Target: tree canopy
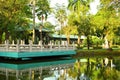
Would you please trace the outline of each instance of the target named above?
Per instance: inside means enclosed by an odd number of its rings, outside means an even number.
[[[0,0],[0,43],[1,43],[5,40],[10,39],[8,40],[21,39],[25,39],[23,38],[29,39],[27,38],[31,39],[31,37],[27,37],[35,34],[30,30],[34,28],[33,23],[34,25],[35,23],[35,17],[36,17],[42,22],[40,22],[42,25],[43,27],[43,20],[45,21],[48,17],[52,11],[54,14],[56,19],[61,27],[62,32],[60,30],[60,34],[62,33],[66,35],[68,40],[69,40],[69,37],[71,34],[79,36],[78,37],[78,44],[80,44],[80,36],[84,35],[85,36],[87,37],[88,45],[89,46],[90,39],[88,39],[92,36],[96,36],[100,39],[103,40],[104,45],[108,45],[109,47],[114,43],[116,42],[119,43],[120,38],[120,6],[120,1],[118,0],[100,0],[100,4],[97,6],[98,12],[95,14],[94,15],[90,13],[90,3],[95,0],[68,0],[69,3],[67,9],[63,4],[62,6],[57,4],[54,10],[50,7],[50,1],[48,0],[6,0]],[[54,28],[55,24],[54,27],[51,23],[47,22],[44,25],[45,28],[49,28],[50,29]],[[24,34],[19,34],[22,32]]]

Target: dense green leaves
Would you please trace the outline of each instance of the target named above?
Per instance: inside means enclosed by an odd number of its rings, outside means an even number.
[[[3,35],[1,34],[4,34],[4,36],[5,38],[3,39],[11,39],[9,38],[13,39],[17,38],[18,35],[15,34],[21,31],[22,31],[26,34],[24,36],[23,34],[21,38],[27,36],[28,33],[26,32],[29,28],[30,31],[30,25],[32,22],[31,23],[31,18],[33,18],[33,3],[32,5],[33,0],[29,1],[31,0],[10,0],[4,1],[6,0],[0,0],[0,32],[1,36],[0,34],[0,43],[2,38],[1,38]],[[50,12],[49,2],[46,0],[42,1],[44,0],[36,0],[36,6],[35,4],[36,8],[35,6],[36,13],[35,13],[41,21],[40,17],[43,16],[45,17],[43,18],[47,18],[48,12]],[[20,38],[20,36],[18,37]]]
[[[29,21],[25,18],[29,17],[29,12],[30,14],[29,9],[29,8],[27,4],[28,2],[28,0],[8,0],[10,1],[6,0],[8,1],[1,0],[0,3],[0,15],[1,17],[0,24],[1,22],[0,27],[0,33],[2,34],[5,33],[5,39],[8,39],[10,34],[12,36],[18,27],[19,28],[20,26],[24,27],[27,26],[28,23],[26,22]],[[1,35],[0,36],[3,37]]]
[[[109,46],[113,43],[118,42],[115,44],[119,43],[120,31],[119,27],[120,27],[120,5],[120,1],[118,0],[100,0],[100,5],[98,6],[98,10],[97,14],[93,15],[90,14],[90,4],[92,0],[68,0],[69,4],[68,7],[68,11],[67,8],[63,5],[61,6],[57,4],[54,11],[55,17],[58,21],[63,31],[63,34],[67,35],[68,38],[70,34],[78,35],[79,41],[78,39],[78,44],[80,44],[80,36],[83,35],[87,37],[88,39],[88,45],[89,43],[89,38],[92,36],[96,36],[105,41],[103,42],[107,41]],[[0,42],[1,44],[2,40],[8,39],[12,39],[10,40],[17,38],[18,34],[16,33],[23,31],[26,35],[24,36],[23,34],[23,36],[19,34],[21,39],[25,38],[27,36],[32,35],[31,31],[28,29],[32,29],[36,26],[30,26],[31,23],[34,23],[30,20],[34,18],[33,13],[33,4],[35,7],[35,16],[42,22],[47,19],[47,17],[52,10],[50,7],[50,3],[48,0],[6,0],[0,0]],[[52,29],[53,27],[51,24],[47,23],[46,22],[45,27]],[[63,27],[66,26],[68,27]]]
[[[115,1],[111,0],[105,0],[107,1],[101,0],[101,5],[100,5],[98,13],[94,16],[93,21],[93,22],[96,26],[96,31],[100,30],[98,31],[102,33],[98,36],[100,37],[101,34],[101,37],[107,41],[108,41],[108,44],[105,43],[105,45],[109,45],[110,48],[110,44],[111,45],[113,40],[115,37],[115,33],[118,28],[116,27],[119,27],[120,23],[119,20],[120,22],[120,18],[118,17],[119,11],[116,11],[116,9],[119,9],[117,5],[119,4]],[[97,34],[99,34],[98,32]]]
[[[64,25],[67,19],[67,14],[66,9],[64,5],[61,6],[56,4],[56,9],[54,11],[55,16],[58,21],[59,22],[61,27],[66,26]]]
[[[51,11],[51,9],[49,5],[50,5],[48,1],[49,0],[36,0],[36,13],[39,19],[40,20],[45,19],[46,20],[48,15]],[[43,18],[43,16],[44,16],[44,17]]]
[[[92,26],[90,20],[91,22],[90,13],[89,15],[90,5],[89,7],[90,3],[91,0],[69,0],[70,3],[69,3],[68,7],[72,14],[69,16],[73,17],[71,21],[69,18],[68,23],[74,25],[72,26],[77,26],[77,34],[80,39],[80,37],[81,35],[85,35],[86,36],[88,40],[87,39],[89,45],[89,35],[90,35],[92,30]],[[78,40],[78,44],[80,44],[80,40],[79,38]]]

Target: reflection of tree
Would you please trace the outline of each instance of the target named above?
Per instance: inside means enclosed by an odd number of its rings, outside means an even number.
[[[46,77],[50,77],[51,76],[56,77],[56,76],[53,72],[57,70],[58,71],[57,78],[59,80],[80,80],[81,76],[85,78],[83,79],[90,80],[120,80],[120,71],[116,69],[116,66],[115,68],[111,68],[111,66],[109,65],[105,66],[103,65],[102,67],[103,61],[103,59],[101,58],[88,58],[86,59],[88,60],[84,59],[85,61],[82,62],[81,60],[77,60],[72,68],[70,67],[66,69],[62,68],[63,67],[59,68],[61,67],[57,68],[55,66],[54,70],[52,69],[47,68],[43,69],[41,68],[29,71],[22,71],[18,73],[18,79],[22,80],[42,80]],[[16,77],[16,73],[10,72],[9,71],[8,80],[15,80],[17,79]],[[7,76],[0,74],[0,80],[7,80],[5,77]],[[116,63],[114,64],[118,63],[119,60],[115,60],[114,62]],[[10,73],[13,75],[14,73],[14,76],[11,76]],[[100,64],[101,64],[101,66],[97,65]],[[61,71],[61,70],[63,70],[62,74]],[[34,76],[33,78],[31,77]],[[31,75],[30,73],[31,71]]]
[[[87,65],[87,69],[86,67],[85,73],[88,77],[92,76],[93,69],[94,67],[94,63],[92,62],[90,62],[90,58],[88,58]]]
[[[93,64],[91,61],[91,64],[89,64],[90,62],[89,58],[88,61],[86,65],[87,65],[86,69],[86,73],[85,74],[90,78],[93,80],[120,80],[119,72],[120,74],[120,72],[114,69],[114,67],[112,70],[110,66],[105,67],[104,65],[102,68],[102,66],[98,68],[95,67],[97,67],[96,64],[100,64],[101,61],[97,61],[101,59],[96,59],[96,60]]]
[[[70,77],[73,77],[74,79],[77,78],[77,80],[79,80],[80,77],[83,73],[85,78],[86,77],[87,80],[91,79],[92,80],[120,80],[120,74],[119,76],[120,72],[116,69],[115,68],[111,68],[111,66],[107,65],[109,66],[104,66],[103,63],[103,59],[101,58],[89,58],[88,57],[87,62],[83,62],[77,61],[76,62],[74,66],[74,68],[68,70],[70,71],[68,72]]]
[[[120,74],[120,72],[116,71],[118,70],[112,69],[109,67],[105,67],[101,69],[100,72],[99,77],[100,75],[99,79],[101,76],[101,80],[120,80],[119,72]]]
[[[74,65],[74,67],[68,70],[69,77],[71,77],[75,79],[76,77],[78,79],[81,73],[80,72],[80,64],[78,60],[77,60]]]
[[[116,69],[120,71],[120,60],[116,59],[115,61]]]

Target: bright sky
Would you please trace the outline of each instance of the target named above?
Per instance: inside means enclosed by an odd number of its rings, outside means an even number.
[[[68,4],[68,0],[50,0],[50,5],[51,7],[55,7],[55,3],[56,5],[57,3],[61,5],[64,4],[66,7]]]
[[[68,2],[68,0],[50,0],[50,7],[54,8],[56,4],[65,5],[67,8]],[[57,21],[54,16],[53,14],[47,17],[49,18],[46,20],[50,22],[54,25],[56,25]]]
[[[97,13],[97,5],[101,4],[100,3],[100,1],[98,0],[96,0],[90,4],[90,9],[91,7],[90,13],[95,14]]]
[[[68,0],[50,0],[50,7],[54,8],[55,7],[55,3],[56,5],[57,3],[61,5],[64,4],[67,8],[68,2]],[[90,13],[95,14],[96,14],[97,10],[97,4],[98,6],[100,2],[98,1],[100,0],[95,0],[95,2],[92,2],[90,5],[90,9],[91,7]],[[57,21],[56,20],[54,17],[54,15],[50,15],[48,18],[48,22],[49,21],[53,24],[55,25]]]

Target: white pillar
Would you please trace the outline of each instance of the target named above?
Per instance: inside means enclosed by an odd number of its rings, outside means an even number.
[[[19,40],[17,40],[16,51],[19,52],[20,50],[19,44]]]
[[[32,52],[32,41],[30,39],[29,44],[30,52]]]
[[[68,42],[66,42],[67,51],[68,49],[69,45],[68,47]]]
[[[60,40],[58,43],[58,49],[61,50],[60,45]]]
[[[50,50],[52,50],[52,42],[50,40]]]
[[[13,39],[12,41],[12,45],[14,45],[15,44]]]
[[[9,49],[9,41],[7,39],[5,43],[6,47],[6,51],[10,50]]]
[[[73,40],[73,50],[75,50],[75,42]]]

